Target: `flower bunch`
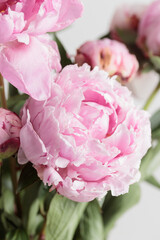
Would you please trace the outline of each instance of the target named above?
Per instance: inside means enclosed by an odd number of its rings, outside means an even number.
[[[132,93],[127,87],[127,83],[132,80],[148,67],[158,73],[160,69],[158,18],[160,4],[159,0],[148,6],[137,6],[118,9],[112,20],[109,33],[96,40],[89,40],[81,45],[77,50],[75,56],[71,58],[54,32],[64,29],[82,15],[83,6],[80,0],[1,0],[0,6],[0,98],[0,165],[2,172],[0,176],[0,222],[2,233],[0,229],[0,239],[23,239],[56,240],[91,239],[91,235],[100,240],[104,240],[108,234],[110,228],[123,211],[139,201],[139,184],[137,183],[140,179],[150,181],[154,185],[159,184],[153,177],[153,167],[150,167],[150,162],[154,163],[154,158],[159,151],[159,131],[160,123],[157,116],[159,112],[149,120],[149,114],[145,111],[156,94],[160,86],[160,83],[148,99],[144,109],[140,110],[133,101]],[[9,82],[8,101],[6,102],[3,79],[4,78]],[[97,220],[101,230],[94,229]],[[4,201],[9,194],[11,201]],[[122,203],[115,208],[115,202]],[[151,130],[153,138],[153,147],[151,140]],[[85,225],[87,232],[82,231]]]

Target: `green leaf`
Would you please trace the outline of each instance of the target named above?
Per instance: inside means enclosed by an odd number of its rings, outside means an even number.
[[[13,214],[9,214],[5,212],[4,211],[1,215],[1,218],[3,225],[7,231],[10,230],[14,229],[18,227],[21,227],[21,221],[17,216]]]
[[[37,233],[37,229],[42,225],[44,220],[42,216],[39,214],[38,214],[40,206],[40,199],[36,199],[33,203],[31,207],[29,212],[28,223],[27,231],[29,235],[33,236]]]
[[[12,109],[12,111],[16,113],[18,116],[19,114],[21,109],[24,105],[26,100],[22,100],[16,104]]]
[[[0,238],[1,240],[5,240],[6,231],[1,219],[2,215],[3,210],[2,212],[0,209]]]
[[[110,38],[111,38],[111,33],[110,32],[100,37],[99,39]]]
[[[23,94],[21,95],[17,95],[12,97],[8,99],[7,104],[8,107],[11,111],[12,109],[15,105],[21,101],[25,101],[24,102],[28,99],[29,96],[27,94]]]
[[[3,191],[2,199],[3,197],[3,203],[4,211],[9,214],[13,214],[14,210],[14,203],[15,205],[14,200],[14,196],[12,191],[6,188],[4,188]]]
[[[111,193],[108,193],[105,199],[103,206],[103,218],[105,230],[105,237],[107,237],[109,232],[114,226],[117,220],[129,209],[138,203],[140,199],[140,188],[138,184],[133,184],[135,185],[130,186],[129,193],[116,197],[111,196]]]
[[[67,57],[67,53],[63,45],[60,40],[54,32],[53,37],[54,35],[54,40],[55,40],[58,46],[61,58],[61,64],[63,69],[66,65],[68,65],[72,64],[72,62],[68,56]]]
[[[46,232],[46,239],[49,240],[72,240],[74,234],[81,217],[87,205],[87,203],[78,203],[70,200],[58,194],[56,194],[51,202],[47,217]]]
[[[141,180],[144,180],[153,175],[154,172],[160,164],[160,142],[158,142],[158,144],[154,147],[150,148],[147,153],[143,158],[141,162],[140,173],[141,171]]]
[[[18,193],[22,190],[31,185],[35,182],[39,180],[39,177],[37,176],[37,172],[33,167],[31,163],[30,162],[28,163],[24,166],[20,175],[20,177],[18,183],[17,193]]]
[[[100,207],[96,199],[95,201],[90,202],[87,207],[85,211],[79,226],[79,235],[80,235],[79,239],[88,240],[104,240],[104,229],[102,216]]]
[[[9,97],[12,97],[16,95],[19,95],[19,93],[17,89],[18,88],[15,88],[10,82],[9,84]]]
[[[17,230],[13,230],[7,234],[6,240],[29,240],[29,238],[26,233],[23,229],[15,229]]]
[[[151,54],[150,54],[149,58],[150,56],[150,60],[154,66],[156,70],[160,70],[160,57],[159,56],[155,56]]]
[[[27,228],[28,224],[28,220],[29,214],[30,209],[35,200],[38,198],[39,192],[40,187],[42,183],[40,182],[42,181],[36,181],[36,182],[24,189],[21,193],[22,204],[23,216],[23,222],[25,227]]]
[[[150,122],[151,120],[151,127],[152,131],[153,131],[160,127],[160,110],[159,110],[151,117]]]
[[[159,139],[160,137],[160,128],[157,129],[152,132],[152,139]]]
[[[136,42],[137,34],[137,32],[133,30],[127,29],[116,29],[117,32],[120,38],[124,43],[128,44],[132,44]]]
[[[160,182],[158,182],[158,180],[153,176],[151,176],[147,178],[146,181],[152,185],[158,188],[160,188]]]

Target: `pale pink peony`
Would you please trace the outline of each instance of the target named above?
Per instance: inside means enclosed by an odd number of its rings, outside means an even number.
[[[21,126],[21,122],[18,116],[12,112],[8,110],[1,108],[0,109],[0,159],[8,158],[9,157],[15,153],[18,150],[20,143],[19,135]]]
[[[134,77],[137,72],[139,65],[135,55],[131,54],[130,54],[128,50],[124,44],[114,40],[111,40],[106,38],[102,40],[90,41],[89,41],[84,44],[77,50],[77,54],[75,58],[75,62],[80,66],[84,63],[88,63],[93,69],[96,66],[108,72],[110,76],[117,75],[119,76],[122,81],[128,81],[132,78]]]
[[[43,36],[46,32],[50,32],[60,30],[66,27],[82,14],[82,5],[80,0],[5,0],[1,0],[0,5],[0,73],[12,84],[21,91],[27,93],[37,100],[45,100],[50,96],[51,80],[51,71],[53,70],[60,71],[61,69],[59,52],[56,43]]]
[[[66,27],[72,23],[75,19],[80,17],[82,12],[82,5],[80,0],[21,0],[2,0],[0,4],[0,43],[4,43],[18,39],[18,42],[29,43],[29,35],[38,35],[43,34],[47,32],[51,32],[60,30]]]
[[[115,12],[111,22],[110,31],[116,31],[117,29],[124,30],[130,30],[137,31],[138,29],[139,23],[142,16],[146,8],[146,6],[141,4],[137,4],[131,5],[125,4],[124,6],[124,4],[120,6]]]
[[[56,188],[59,193],[73,200],[81,202],[90,201],[97,197],[103,197],[110,190],[115,196],[128,192],[129,185],[138,181],[140,176],[139,169],[141,159],[151,145],[151,135],[150,124],[148,114],[144,111],[136,109],[132,101],[129,90],[125,87],[121,86],[113,77],[110,79],[107,73],[96,68],[92,72],[87,64],[80,67],[73,65],[65,67],[55,80],[52,87],[52,95],[47,101],[39,102],[31,98],[26,103],[22,111],[22,128],[20,134],[21,146],[19,152],[19,163],[24,165],[27,161],[31,161],[36,169],[40,178],[53,189]]]
[[[141,20],[139,27],[138,38],[137,42],[138,44],[143,50],[147,55],[149,52],[155,55],[160,55],[160,0],[158,0],[149,5],[144,14]]]

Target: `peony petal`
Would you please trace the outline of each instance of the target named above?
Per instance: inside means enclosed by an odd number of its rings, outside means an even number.
[[[0,71],[5,78],[16,87],[21,91],[26,93],[30,95],[34,98],[38,100],[44,100],[50,96],[51,86],[51,67],[49,63],[50,59],[48,45],[47,46],[37,39],[33,37],[30,40],[30,44],[28,45],[22,44],[24,43],[13,42],[2,48],[0,52]],[[53,52],[55,58],[55,62],[58,66],[59,62],[59,57],[55,50],[50,46]]]

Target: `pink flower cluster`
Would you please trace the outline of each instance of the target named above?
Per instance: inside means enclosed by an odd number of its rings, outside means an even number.
[[[2,108],[0,108],[0,159],[8,158],[9,157],[15,153],[18,150],[20,143],[19,135],[21,127],[21,122],[18,116],[10,111]]]
[[[135,56],[135,55],[129,53],[128,49],[127,48],[124,44],[114,40],[112,40],[105,38],[105,39],[93,41],[89,41],[84,44],[77,50],[77,54],[75,58],[76,64],[77,62],[80,67],[83,63],[87,63],[93,68],[96,66],[108,72],[110,76],[117,75],[118,75],[121,81],[128,81],[135,76],[139,66],[138,62]]]
[[[74,65],[65,67],[59,75],[58,73],[52,85],[51,97],[46,101],[37,101],[31,98],[26,103],[21,113],[22,121],[22,128],[20,134],[20,138],[21,144],[19,152],[19,163],[24,165],[28,160],[32,162],[40,178],[53,189],[57,189],[59,193],[73,200],[82,202],[91,200],[97,197],[103,197],[109,189],[116,196],[128,192],[129,185],[139,180],[140,175],[139,170],[140,161],[150,146],[151,142],[150,122],[147,113],[141,110],[136,109],[132,101],[129,90],[116,81],[114,77],[110,79],[107,73],[96,68],[91,71],[88,65],[83,65],[81,68]]]
[[[60,58],[56,43],[46,36],[41,35],[48,32],[60,30],[72,23],[76,18],[80,17],[82,10],[82,5],[80,0],[71,1],[73,0],[4,0],[0,2],[0,73],[11,83],[21,91],[26,93],[38,100],[42,100],[46,99],[50,96],[51,84],[51,72],[53,69],[57,71],[61,71]]]
[[[118,34],[116,30],[131,30],[136,32],[137,34],[137,38],[136,42],[137,44],[143,51],[146,56],[150,54],[155,55],[160,55],[160,16],[159,18],[160,12],[160,0],[157,0],[147,6],[138,4],[133,6],[121,6],[121,7],[117,9],[111,23],[111,29],[110,27],[112,37],[121,41],[121,39]]]
[[[77,51],[76,62],[84,66],[71,65],[64,68],[61,73],[57,73],[61,70],[60,57],[56,43],[46,33],[60,30],[66,27],[82,14],[82,5],[80,0],[1,0],[0,5],[0,73],[11,83],[20,90],[30,95],[21,112],[22,128],[19,118],[8,110],[0,109],[0,158],[7,157],[16,152],[20,144],[18,155],[18,160],[21,165],[31,161],[42,181],[50,186],[51,190],[55,189],[61,194],[73,200],[83,202],[92,200],[97,197],[103,197],[110,190],[116,196],[128,192],[129,186],[139,180],[140,175],[139,168],[141,159],[151,145],[151,134],[149,118],[147,113],[136,108],[133,103],[129,90],[116,81],[114,77],[108,78],[116,73],[123,81],[127,81],[137,73],[138,63],[134,55],[130,54],[125,45],[116,41],[107,39],[84,43]],[[88,66],[86,62],[91,66],[92,72]],[[56,73],[52,74],[54,69]],[[98,67],[104,71],[100,71]]]

